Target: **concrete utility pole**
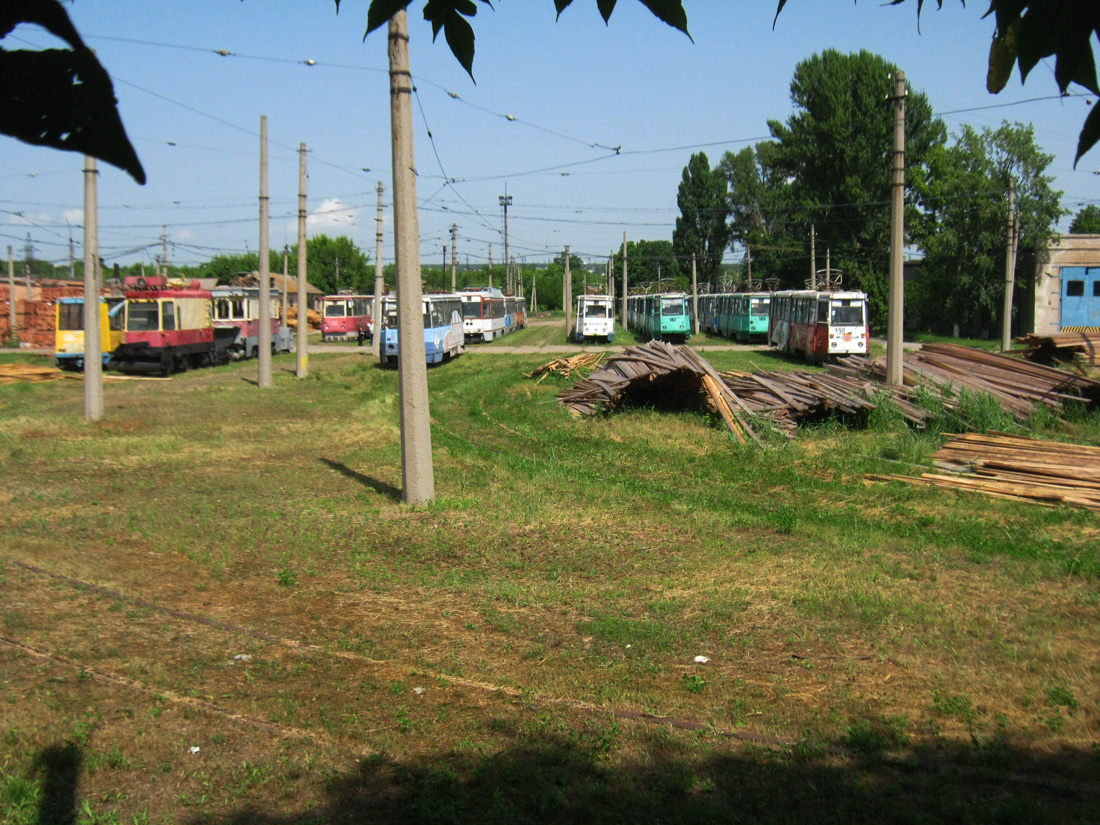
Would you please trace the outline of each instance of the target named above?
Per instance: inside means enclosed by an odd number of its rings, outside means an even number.
[[[97,163],[95,158],[85,154],[84,181],[84,327],[85,332],[84,353],[84,416],[86,421],[99,421],[103,416],[102,347],[100,332],[99,280],[97,276],[98,249],[97,186]]]
[[[17,326],[16,309],[16,297],[14,283],[14,271],[13,248],[9,244],[7,248],[8,254],[8,260],[9,312],[10,316],[9,337],[16,337]]]
[[[376,357],[380,357],[381,347],[381,334],[383,310],[383,297],[384,291],[382,258],[383,246],[383,182],[379,180],[377,190],[376,241],[374,294],[372,306],[372,354]]]
[[[568,244],[565,249],[563,280],[563,305],[565,312],[565,326],[566,336],[568,340],[571,327],[571,311],[572,307],[570,262],[569,247]]]
[[[904,228],[905,147],[905,110],[906,84],[904,71],[898,70],[895,76],[894,102],[895,121],[891,199],[889,303],[887,345],[887,383],[898,386],[903,384],[903,328],[904,306],[903,264]]]
[[[509,252],[508,231],[508,224],[507,219],[509,206],[512,202],[512,197],[507,194],[507,190],[505,187],[505,195],[498,196],[501,207],[502,205],[504,216],[504,252],[505,276],[505,291],[513,294],[514,290],[508,271]]]
[[[811,274],[810,285],[810,290],[816,290],[816,243],[815,226],[811,224],[810,251]]]
[[[614,253],[612,249],[608,263],[608,279],[609,289],[608,293],[611,300],[612,316],[614,313],[614,303],[616,291],[614,272]]]
[[[412,505],[426,504],[435,498],[425,344],[423,330],[418,221],[416,191],[407,18],[403,8],[390,19],[388,30],[388,51],[390,76],[392,149],[399,355],[398,361],[401,410],[403,502]]]
[[[754,290],[754,285],[752,277],[752,269],[751,246],[746,244],[747,281],[747,288],[750,292]]]
[[[531,314],[537,312],[537,269],[532,275],[532,302],[530,310]]]
[[[262,389],[272,387],[272,355],[270,273],[269,234],[268,157],[267,150],[267,115],[261,115],[260,132],[259,256],[259,305],[258,366],[258,386]]]
[[[1002,328],[1002,351],[1007,352],[1011,350],[1011,328],[1016,250],[1016,242],[1015,183],[1010,177],[1008,193],[1008,216],[1006,246],[1005,287]]]
[[[457,289],[456,253],[456,241],[457,225],[452,223],[451,232],[451,291],[456,293]]]
[[[286,326],[288,307],[288,288],[287,284],[288,278],[288,262],[289,250],[288,245],[284,242],[284,255],[282,279],[282,295],[280,319],[281,320],[280,327]]]
[[[697,277],[696,254],[692,253],[692,281],[693,303],[693,331],[695,335],[699,335],[698,306],[698,290]]]
[[[493,266],[492,259],[492,243],[490,242],[488,246],[488,268],[489,272],[488,277],[488,287],[492,287]]]
[[[306,146],[303,141],[299,147],[299,198],[298,221],[297,282],[297,296],[296,377],[303,378],[308,375],[308,297],[306,276],[307,272],[306,215]]]
[[[627,249],[627,234],[624,230],[622,251],[623,249],[623,278],[621,320],[621,324],[623,331],[628,328],[627,318],[628,310],[628,293],[629,295],[628,282]]]

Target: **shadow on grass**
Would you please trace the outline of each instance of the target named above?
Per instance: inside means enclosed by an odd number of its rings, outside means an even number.
[[[70,742],[64,745],[55,745],[40,751],[36,763],[42,774],[41,795],[39,800],[37,821],[40,825],[75,822],[77,817],[76,799],[81,766],[83,759],[82,750],[74,743]]]
[[[401,502],[402,498],[400,489],[374,478],[353,470],[345,465],[322,457],[320,461],[341,474],[380,494],[388,497],[395,502]]]
[[[1008,823],[1093,822],[1100,800],[1096,782],[1097,754],[1080,752],[1035,761],[1017,751],[982,755],[969,748],[965,754],[935,753],[926,764],[879,761],[750,747],[731,754],[712,739],[672,739],[666,731],[652,730],[639,758],[629,764],[610,764],[607,738],[544,734],[489,756],[468,752],[404,761],[381,755],[364,759],[353,772],[328,776],[324,803],[293,815],[251,807],[222,818],[195,817],[191,823],[283,825],[289,823],[616,823],[928,823],[951,822]]]

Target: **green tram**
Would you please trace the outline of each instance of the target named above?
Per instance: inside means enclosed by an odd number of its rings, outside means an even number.
[[[713,312],[708,319],[710,323],[709,330],[713,333],[745,343],[754,340],[767,341],[771,296],[769,292],[724,293],[714,296]]]
[[[692,320],[689,297],[683,293],[659,293],[657,294],[630,296],[627,300],[627,326],[642,337],[669,342],[688,342],[692,333]]]

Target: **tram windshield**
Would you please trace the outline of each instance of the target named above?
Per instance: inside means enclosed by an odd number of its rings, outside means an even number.
[[[770,298],[752,298],[750,306],[750,315],[767,315],[769,312],[770,302]]]
[[[128,310],[127,329],[134,332],[158,331],[160,327],[159,322],[159,308],[156,302],[149,301],[145,302],[130,301]]]
[[[58,318],[57,325],[58,330],[65,331],[84,330],[83,319],[84,305],[81,301],[80,303],[58,303],[57,308],[57,314]]]
[[[482,303],[479,297],[477,300],[463,300],[463,317],[467,319],[480,319],[482,316]]]
[[[669,316],[684,314],[684,301],[680,298],[667,298],[661,300],[661,311],[662,315]]]
[[[831,301],[831,312],[830,325],[835,326],[864,326],[864,303],[859,300],[844,299]]]
[[[609,308],[606,304],[600,303],[587,303],[585,310],[585,317],[596,318],[604,318],[609,317]]]
[[[346,311],[346,301],[340,301],[338,302],[326,302],[325,307],[325,317],[345,317]]]

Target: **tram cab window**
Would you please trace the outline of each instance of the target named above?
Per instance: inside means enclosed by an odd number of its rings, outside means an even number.
[[[174,302],[170,301],[164,301],[161,310],[161,331],[174,331],[176,328],[176,319],[174,306]]]
[[[609,308],[607,305],[600,303],[590,303],[586,305],[585,313],[585,317],[598,318],[604,318],[609,317]]]
[[[83,330],[83,312],[84,308],[83,303],[59,303],[57,307],[58,311],[58,329],[64,331]]]
[[[1066,285],[1066,297],[1084,297],[1084,280],[1069,280]]]
[[[750,311],[752,315],[764,315],[768,314],[770,299],[764,298],[753,298],[751,301],[751,306]]]
[[[128,309],[127,330],[135,332],[157,331],[159,327],[159,310],[157,304],[153,302],[131,302]]]
[[[122,299],[108,299],[108,309],[109,329],[113,331],[122,331],[124,324],[124,315],[125,301]]]
[[[827,301],[819,301],[817,304],[817,317],[816,322],[818,323],[825,324],[829,322],[829,302]]]
[[[661,303],[661,313],[666,316],[670,316],[684,314],[683,301],[680,299],[663,299]]]
[[[471,319],[480,319],[482,316],[482,303],[479,298],[474,300],[464,300],[462,303],[462,314],[464,318]]]
[[[847,299],[832,302],[832,310],[831,325],[836,326],[863,326],[863,302]]]
[[[346,302],[341,301],[339,302],[330,302],[325,305],[325,317],[345,317],[346,311]]]

